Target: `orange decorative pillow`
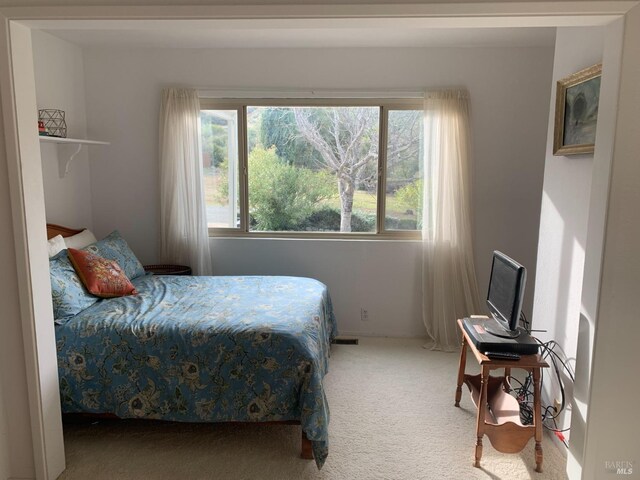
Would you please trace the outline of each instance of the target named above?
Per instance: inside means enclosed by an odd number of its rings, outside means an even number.
[[[68,256],[71,262],[82,282],[89,292],[96,296],[104,298],[117,297],[137,294],[137,291],[117,262],[106,259],[88,251],[67,248]]]

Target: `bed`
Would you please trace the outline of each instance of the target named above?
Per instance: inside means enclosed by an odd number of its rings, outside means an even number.
[[[310,278],[256,276],[208,277],[143,275],[131,280],[139,294],[98,301],[74,316],[56,325],[56,334],[62,408],[64,413],[112,414],[120,418],[139,418],[186,422],[257,422],[300,423],[302,427],[302,457],[315,459],[319,469],[328,455],[329,409],[323,387],[323,378],[328,370],[329,346],[337,331],[327,287]],[[51,225],[47,229],[49,238],[63,232],[63,236],[73,235],[77,230]]]

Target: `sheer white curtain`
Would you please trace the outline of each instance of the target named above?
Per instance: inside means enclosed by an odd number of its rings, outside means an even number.
[[[436,92],[427,92],[425,96],[425,141],[424,170],[425,176],[423,238],[423,319],[430,341],[426,347],[438,350],[451,351],[459,349],[459,336],[456,319],[479,312],[479,298],[473,256],[470,203],[471,187],[470,162],[469,100],[468,93],[462,90],[448,90]]]
[[[200,120],[200,104],[196,90],[171,88],[163,90],[160,117],[160,155],[161,257],[163,262],[190,265],[196,275],[212,275],[212,267],[207,224],[203,180],[203,168],[201,159]]]

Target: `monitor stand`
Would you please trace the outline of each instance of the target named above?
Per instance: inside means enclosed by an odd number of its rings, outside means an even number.
[[[516,330],[507,330],[500,325],[497,320],[492,318],[485,326],[485,330],[489,333],[493,335],[501,338],[505,338],[514,339],[520,336],[522,332],[521,328],[516,328]]]

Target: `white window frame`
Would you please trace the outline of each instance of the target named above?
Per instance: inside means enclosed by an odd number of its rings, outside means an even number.
[[[388,240],[421,240],[421,230],[389,230],[385,229],[386,166],[388,115],[389,110],[423,110],[423,100],[419,98],[394,98],[390,99],[370,98],[297,98],[293,99],[273,98],[200,98],[201,110],[236,110],[238,114],[238,161],[240,205],[240,227],[209,227],[209,237],[295,238],[313,239]],[[376,232],[303,232],[281,231],[250,231],[249,226],[248,157],[247,132],[247,106],[300,107],[350,107],[367,106],[380,108],[379,144],[376,225]]]

